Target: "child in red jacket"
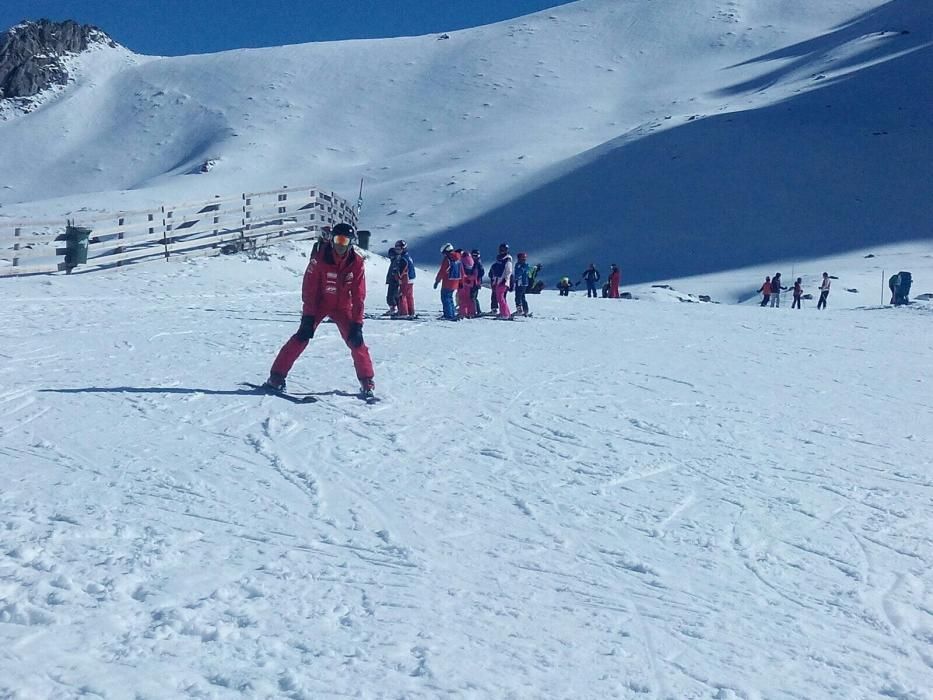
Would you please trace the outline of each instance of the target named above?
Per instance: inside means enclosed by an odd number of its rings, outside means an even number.
[[[441,299],[443,310],[443,317],[448,320],[455,321],[460,320],[454,304],[454,293],[459,289],[463,275],[463,268],[460,254],[454,248],[452,244],[448,243],[441,248],[441,253],[443,257],[440,267],[435,278],[434,289],[437,289],[438,285],[442,285],[441,294]]]
[[[470,252],[461,250],[461,261],[463,268],[463,274],[460,287],[457,292],[457,299],[459,314],[461,318],[472,318],[476,316],[475,305],[473,299],[473,288],[477,282],[475,264],[474,260]]]

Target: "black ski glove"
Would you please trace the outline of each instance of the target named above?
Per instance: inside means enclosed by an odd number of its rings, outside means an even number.
[[[347,339],[348,343],[354,348],[360,347],[364,343],[362,331],[363,327],[363,323],[350,323]]]
[[[313,338],[315,326],[315,317],[310,315],[302,315],[300,326],[296,334],[299,340],[308,341]]]

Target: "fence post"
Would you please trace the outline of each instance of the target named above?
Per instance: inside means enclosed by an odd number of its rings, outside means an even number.
[[[283,228],[277,235],[278,238],[287,237],[284,229],[285,219],[285,215],[287,211],[287,207],[288,191],[281,191],[278,196],[279,205],[277,209],[277,213],[282,215],[282,219],[280,219],[279,226]],[[283,185],[283,190],[287,190],[288,185]]]
[[[168,232],[171,230],[167,220],[171,215],[171,211],[167,212],[164,205],[159,208],[162,213],[163,241],[165,259],[168,261],[170,253],[168,247],[169,240],[168,239]]]
[[[251,200],[247,197],[246,193],[241,193],[241,229],[240,234],[241,236],[238,247],[241,251],[245,249],[245,242],[246,238],[245,233],[248,227],[248,221],[249,215],[248,208],[251,202]]]
[[[14,237],[13,252],[12,267],[14,268],[18,267],[19,263],[19,257],[16,252],[19,251],[20,247],[18,240],[21,235],[21,228],[17,227],[18,228],[14,228]]]
[[[118,217],[118,226],[122,228],[125,224],[125,217]],[[121,242],[124,238],[124,231],[120,230],[117,234],[117,240]],[[124,253],[124,248],[122,245],[118,245],[115,252],[118,254]],[[117,260],[117,267],[122,266],[123,262],[122,260]]]
[[[219,223],[220,217],[220,206],[218,205],[212,210],[212,222],[214,226],[212,230],[212,235],[216,237],[220,230],[216,227]],[[215,195],[215,199],[219,199],[221,195]]]

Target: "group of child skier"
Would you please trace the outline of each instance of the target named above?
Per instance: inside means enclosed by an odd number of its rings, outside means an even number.
[[[517,259],[514,263],[508,243],[503,242],[499,245],[495,261],[491,264],[488,273],[490,288],[490,311],[484,315],[481,307],[480,292],[486,272],[480,251],[475,248],[470,250],[454,248],[453,244],[447,242],[440,250],[442,259],[435,277],[434,288],[441,287],[441,301],[444,319],[452,321],[489,315],[504,319],[530,315],[526,294],[530,291],[540,292],[537,277],[542,265],[529,266],[527,252],[517,253]],[[509,291],[514,292],[515,313],[511,310],[507,297]]]
[[[781,291],[787,291],[788,287],[782,286],[781,273],[777,272],[773,276],[767,276],[758,291],[762,296],[761,307],[779,308]],[[819,289],[820,295],[817,305],[818,311],[826,308],[831,284],[829,274],[823,271],[822,279]],[[800,309],[803,296],[802,277],[797,277],[792,287],[793,297],[792,308]]]
[[[487,274],[479,249],[455,248],[450,242],[440,248],[441,262],[435,277],[434,288],[440,290],[443,319],[454,321],[488,314],[504,319],[530,315],[526,294],[539,293],[544,283],[537,279],[541,264],[529,265],[527,253],[519,252],[514,263],[507,242],[499,245],[496,259],[489,268],[488,277],[490,288],[490,312],[483,314],[481,306],[480,291]],[[412,281],[415,277],[415,268],[405,240],[398,240],[388,252],[389,266],[386,277],[388,316],[414,318],[415,312]],[[513,314],[506,295],[514,291],[515,312]]]

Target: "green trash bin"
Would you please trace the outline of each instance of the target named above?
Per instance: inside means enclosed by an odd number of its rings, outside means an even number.
[[[358,244],[363,250],[368,250],[370,241],[371,233],[369,230],[358,230],[357,233]]]
[[[66,227],[65,236],[66,247],[65,250],[65,262],[66,270],[70,272],[71,269],[78,265],[87,263],[88,254],[89,240],[92,230],[88,228],[78,227],[70,225]]]

